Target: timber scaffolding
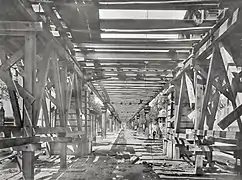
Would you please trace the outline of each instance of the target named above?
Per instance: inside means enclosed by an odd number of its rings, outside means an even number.
[[[233,152],[235,158],[242,158],[241,125],[241,98],[240,94],[241,66],[241,0],[193,0],[188,2],[184,1],[141,1],[111,0],[90,1],[62,0],[58,1],[46,0],[1,0],[1,12],[0,31],[1,55],[0,78],[6,84],[10,99],[15,122],[15,126],[1,126],[1,130],[6,136],[0,140],[0,148],[14,147],[17,151],[22,152],[22,167],[24,179],[34,179],[34,153],[44,141],[48,143],[50,153],[60,155],[60,168],[66,168],[67,144],[76,145],[74,155],[83,156],[91,152],[91,145],[96,135],[96,113],[91,106],[90,99],[93,93],[103,102],[101,129],[104,138],[106,130],[107,109],[113,115],[109,117],[114,123],[114,127],[120,127],[121,120],[129,119],[132,121],[156,95],[173,83],[175,91],[174,105],[174,126],[167,126],[168,131],[167,136],[164,140],[164,148],[169,152],[175,151],[176,158],[180,158],[179,152],[184,148],[196,152],[196,173],[202,169],[204,153],[212,164],[212,156],[211,151],[228,151]],[[188,10],[184,21],[171,19],[159,20],[99,19],[99,9],[114,10],[112,9],[149,10]],[[219,98],[222,94],[231,101],[234,110],[222,119],[218,124],[223,130],[235,121],[238,123],[239,131],[235,133],[224,131],[214,131],[213,127]],[[176,33],[182,36],[178,39],[142,39],[124,38],[102,39],[100,34],[140,34],[144,33],[151,34],[167,34]],[[188,99],[191,105],[190,110],[184,113],[183,108]],[[216,141],[231,144],[231,146],[216,146],[212,144]],[[194,117],[184,122],[183,116],[187,116],[193,111]],[[209,19],[204,15],[209,15],[213,12],[219,16]],[[205,119],[209,130],[204,130]],[[43,118],[39,120],[39,113],[43,113]],[[75,117],[70,116],[74,109]]]

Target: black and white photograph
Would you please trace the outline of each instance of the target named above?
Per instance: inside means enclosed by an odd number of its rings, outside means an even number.
[[[242,180],[242,0],[0,0],[0,180]]]

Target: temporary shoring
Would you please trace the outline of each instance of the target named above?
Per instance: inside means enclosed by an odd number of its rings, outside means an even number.
[[[91,144],[96,134],[97,123],[95,113],[91,113],[90,100],[91,93],[95,93],[111,112],[115,114],[114,109],[110,103],[105,101],[103,98],[83,73],[75,57],[71,52],[71,48],[66,39],[62,36],[58,39],[53,36],[47,22],[41,21],[39,16],[32,9],[27,1],[16,0],[11,3],[25,21],[0,21],[1,51],[0,79],[6,84],[10,99],[15,122],[12,126],[2,125],[1,130],[6,136],[0,140],[0,148],[14,147],[14,150],[22,152],[20,165],[24,179],[34,179],[34,171],[35,151],[40,150],[43,142],[47,143],[49,155],[60,154],[60,168],[64,170],[67,166],[67,154],[82,156],[91,152]],[[111,119],[115,122],[115,129],[120,127],[118,116]],[[74,151],[68,150],[67,145],[73,145]],[[43,115],[43,118],[39,119],[40,111]],[[1,8],[7,8],[3,2]],[[22,109],[20,105],[23,101]]]
[[[241,166],[242,156],[242,142],[241,121],[240,116],[242,115],[241,110],[241,70],[240,54],[241,48],[241,33],[240,33],[242,13],[240,8],[236,8],[226,12],[224,18],[216,24],[204,38],[195,47],[191,58],[184,62],[179,71],[171,82],[174,86],[174,93],[175,99],[173,104],[175,111],[173,119],[168,118],[167,134],[164,140],[164,150],[171,158],[179,158],[184,155],[189,157],[189,155],[183,152],[193,152],[195,157],[195,166],[194,173],[197,174],[203,173],[203,162],[206,158],[210,166],[214,165],[212,152],[217,151],[232,154],[236,159],[240,159],[238,172],[242,172]],[[234,110],[221,119],[216,119],[216,114],[219,113],[218,106],[221,96],[226,97],[232,104]],[[236,126],[235,122],[237,122],[237,131],[228,131],[228,127],[232,124]],[[215,129],[215,123],[221,130]]]

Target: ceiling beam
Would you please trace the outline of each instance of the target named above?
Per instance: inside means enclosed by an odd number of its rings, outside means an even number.
[[[101,43],[97,42],[86,43],[82,43],[78,46],[76,46],[80,48],[93,49],[132,49],[151,50],[168,50],[172,49],[177,50],[188,50],[192,49],[193,42],[188,41],[186,42],[178,42],[178,41],[173,43],[163,42],[150,42],[148,43],[144,41],[145,42],[132,42],[132,41],[128,43],[122,42],[105,42]]]
[[[182,28],[190,28],[196,26],[194,20],[187,20],[181,19],[183,20],[173,19],[112,19],[108,20],[100,20],[100,28],[103,29],[108,29],[127,30],[142,30],[163,29]],[[215,20],[204,20],[202,24],[198,26],[201,27],[209,27],[213,26],[216,22]]]
[[[195,0],[189,1],[183,0],[171,1],[155,1],[153,0],[146,2],[142,0],[140,2],[139,0],[125,1],[121,0],[117,1],[112,1],[102,0],[100,1],[99,2],[99,7],[105,9],[127,9],[144,10],[148,10],[146,9],[153,10],[180,10],[199,9],[213,9],[218,8],[218,1],[216,0]]]
[[[114,43],[114,42],[118,44],[127,43],[135,43],[140,44],[142,43],[143,45],[153,43],[171,44],[182,43],[188,43],[193,45],[194,43],[198,43],[201,39],[202,38],[190,39],[171,39],[173,38],[167,39],[153,39],[141,38],[137,39],[125,38],[103,38],[101,42],[106,43],[106,42],[110,43]]]
[[[182,34],[186,35],[191,34],[202,34],[207,32],[212,28],[211,24],[210,26],[205,26],[205,25],[201,27],[194,27],[193,28],[194,24],[193,22],[193,26],[189,27],[185,27],[177,28],[173,27],[158,29],[160,28],[150,29],[139,29],[133,30],[135,29],[129,30],[125,29],[105,29],[101,30],[101,32],[103,35],[108,34],[115,34],[119,35],[128,34]],[[179,25],[178,23],[177,27]]]
[[[165,60],[185,60],[188,56],[190,54],[186,53],[168,52],[164,53],[89,53],[86,55],[86,59],[89,60],[126,60],[124,59],[129,60],[158,60],[156,61]]]

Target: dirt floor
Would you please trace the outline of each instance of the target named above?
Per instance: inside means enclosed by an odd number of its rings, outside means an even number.
[[[68,168],[64,171],[59,171],[60,161],[58,156],[40,155],[35,164],[35,180],[49,180],[53,179],[64,180],[66,179],[71,180],[133,180],[178,179],[204,179],[208,180],[212,179],[223,180],[239,180],[240,178],[234,173],[232,171],[225,168],[216,166],[213,172],[208,172],[199,177],[194,174],[194,166],[192,163],[188,163],[183,160],[176,160],[168,159],[162,152],[162,141],[158,139],[149,139],[144,135],[131,130],[122,131],[113,133],[109,133],[106,139],[97,138],[97,142],[93,148],[93,152],[88,156],[81,158],[76,158],[73,156],[68,156]],[[2,160],[0,166],[0,180],[12,180],[21,179],[22,174],[19,171],[15,158],[7,158]],[[228,157],[225,157],[227,165],[233,161],[229,161]],[[221,159],[222,157],[216,156]]]

